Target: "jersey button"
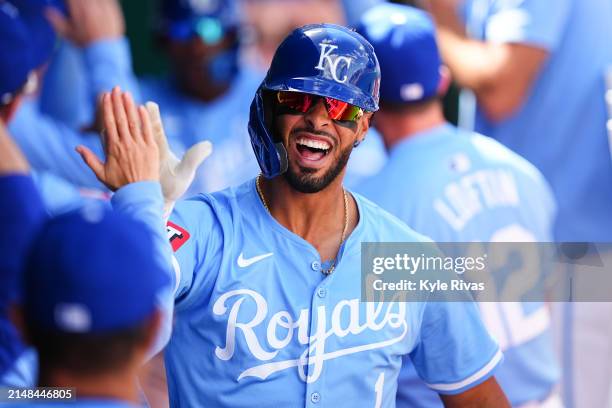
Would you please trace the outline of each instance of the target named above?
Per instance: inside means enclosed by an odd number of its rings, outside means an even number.
[[[311,394],[311,402],[316,404],[320,401],[321,397],[319,393],[317,392],[315,392]]]
[[[321,267],[321,265],[319,261],[314,261],[311,263],[311,267],[313,271],[320,271]]]
[[[321,298],[323,298],[325,297],[327,292],[325,288],[321,287],[317,289],[317,296]]]

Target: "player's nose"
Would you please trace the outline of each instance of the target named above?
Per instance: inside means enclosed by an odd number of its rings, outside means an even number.
[[[327,126],[331,123],[323,98],[319,98],[319,99],[309,110],[304,116],[304,120],[313,128],[316,129]]]

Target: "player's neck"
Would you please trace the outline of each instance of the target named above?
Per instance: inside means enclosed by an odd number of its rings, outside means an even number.
[[[376,128],[381,134],[387,150],[391,149],[397,144],[416,135],[438,127],[446,123],[441,104],[435,103],[423,109],[412,111],[408,110],[399,112],[388,112],[382,111],[377,113],[376,124]]]
[[[280,176],[268,181],[262,181],[262,191],[271,214],[277,221],[291,231],[300,236],[318,248],[319,244],[328,238],[338,236],[344,228],[345,220],[344,190],[342,184],[344,171],[330,185],[320,192],[308,194],[300,192],[291,187],[284,177]],[[349,193],[347,197],[349,218],[349,224],[347,230],[347,237],[355,226],[358,216],[356,205]]]
[[[82,398],[111,399],[123,401],[138,405],[142,402],[140,398],[139,389],[137,378],[137,369],[125,370],[118,370],[109,374],[92,376],[78,373],[71,373],[64,370],[48,370],[41,368],[38,385],[42,387],[64,387],[76,389],[78,399]]]

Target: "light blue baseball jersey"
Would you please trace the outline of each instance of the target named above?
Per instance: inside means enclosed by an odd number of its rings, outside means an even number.
[[[129,43],[126,38],[99,40],[83,48],[79,47],[65,40],[61,40],[49,63],[41,85],[40,100],[40,109],[42,113],[56,119],[74,129],[90,126],[94,122],[96,102],[100,92],[110,91],[114,86],[120,86],[122,90],[131,91],[137,101],[139,99],[137,81],[132,70],[132,62]]]
[[[513,242],[550,241],[555,206],[552,194],[543,177],[531,164],[492,139],[473,133],[465,132],[447,124],[416,135],[397,144],[390,152],[388,162],[379,174],[363,183],[357,190],[405,222],[412,228],[429,236],[437,242]],[[557,382],[560,375],[552,350],[549,315],[544,305],[539,303],[480,303],[484,321],[504,352],[505,359],[495,376],[513,405],[545,398]],[[416,370],[407,363],[401,374],[398,395],[398,407],[439,407],[442,402],[418,380]]]
[[[79,207],[91,199],[98,200],[108,200],[110,194],[104,185],[100,183],[75,150],[76,146],[80,144],[86,145],[100,157],[104,157],[101,144],[97,135],[92,133],[80,133],[70,128],[63,123],[41,113],[38,108],[38,101],[32,97],[22,103],[14,118],[9,124],[9,129],[14,139],[28,160],[33,169],[34,179],[49,214],[54,215]]]
[[[9,124],[8,128],[15,141],[28,160],[33,169],[39,172],[48,172],[77,186],[92,188],[100,190],[106,190],[74,149],[81,143],[92,149],[99,157],[104,158],[102,147],[98,135],[91,133],[83,134],[70,128],[61,122],[44,115],[39,111],[37,99],[27,98],[20,106],[15,116]]]
[[[329,276],[321,274],[321,259],[313,246],[278,223],[266,210],[258,196],[253,179],[237,187],[179,202],[168,224],[168,237],[174,250],[176,278],[175,318],[172,338],[165,351],[167,374],[171,406],[247,407],[350,406],[394,407],[397,388],[397,379],[403,356],[410,356],[418,372],[431,387],[442,393],[461,392],[487,379],[501,359],[501,353],[484,328],[473,303],[451,304],[445,302],[389,303],[361,303],[361,242],[394,241],[423,242],[427,240],[369,201],[355,194],[359,210],[359,223],[341,248],[335,272]],[[142,200],[143,193],[132,187],[132,195],[119,191],[113,198],[113,205],[124,210],[141,211],[131,200]]]
[[[523,43],[547,50],[551,54],[534,81],[526,100],[518,112],[508,119],[498,123],[492,123],[478,110],[475,122],[475,130],[496,139],[533,163],[544,175],[552,186],[559,206],[555,234],[556,241],[579,241],[604,242],[612,240],[612,165],[606,127],[606,116],[604,72],[612,63],[612,48],[609,44],[612,33],[612,2],[607,0],[470,0],[466,4],[465,13],[468,30],[474,37],[498,43]]]
[[[93,202],[104,205],[109,204],[111,193],[106,191],[95,189],[81,188],[67,181],[48,172],[33,172],[32,176],[47,211],[50,216],[56,216],[76,209]]]

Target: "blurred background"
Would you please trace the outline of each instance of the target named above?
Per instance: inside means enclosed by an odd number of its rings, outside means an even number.
[[[244,0],[247,25],[245,33],[252,48],[251,55],[259,53],[264,57],[259,61],[263,68],[269,60],[276,47],[288,32],[297,27],[307,23],[332,22],[342,24],[346,21],[340,0]],[[156,45],[151,34],[160,0],[121,0],[120,2],[126,19],[127,33],[133,56],[133,66],[135,74],[139,76],[167,74],[169,69],[167,56]],[[457,123],[458,111],[458,89],[453,86],[445,98],[445,112],[447,119],[453,123]],[[406,0],[397,0],[389,2],[416,6],[415,1]]]

